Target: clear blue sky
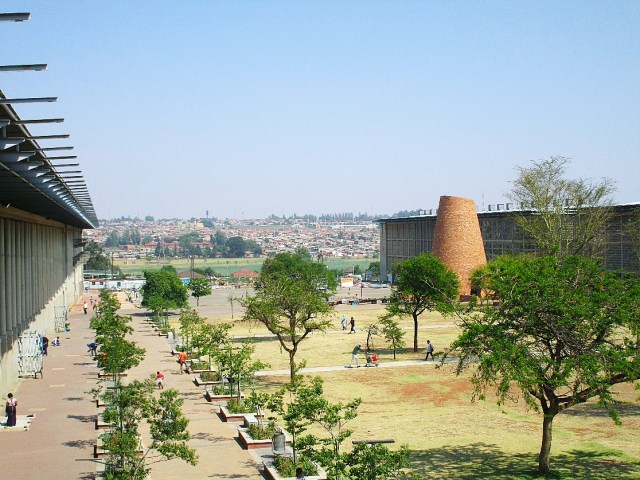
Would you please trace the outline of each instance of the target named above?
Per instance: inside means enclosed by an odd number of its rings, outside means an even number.
[[[0,11],[31,11],[31,22],[0,24],[1,64],[49,63],[48,72],[0,73],[0,87],[9,97],[58,95],[58,103],[16,107],[22,117],[66,117],[65,125],[31,128],[34,133],[70,133],[99,218],[131,215],[184,218],[204,216],[254,218],[270,215],[345,212],[392,213],[398,210],[436,207],[440,194],[472,197],[478,205],[502,202],[518,167],[556,154],[572,158],[569,177],[612,178],[617,184],[616,202],[640,201],[640,2],[636,1],[503,1],[316,1],[3,1]],[[42,146],[62,145],[51,140]]]

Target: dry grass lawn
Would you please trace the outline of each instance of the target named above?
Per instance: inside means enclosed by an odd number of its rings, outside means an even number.
[[[413,466],[424,478],[455,479],[489,478],[494,479],[536,478],[537,454],[540,445],[542,416],[527,409],[522,402],[497,406],[489,393],[486,401],[471,402],[471,386],[468,375],[456,376],[452,366],[437,367],[427,363],[409,367],[344,369],[321,373],[327,397],[334,401],[346,401],[355,397],[364,399],[357,418],[350,423],[354,439],[395,439],[396,445],[407,444],[414,451]],[[638,479],[640,474],[640,407],[637,402],[638,392],[629,383],[616,388],[621,401],[622,425],[616,427],[605,411],[592,402],[574,407],[556,417],[552,451],[553,478],[574,479]],[[339,305],[335,309],[334,329],[324,334],[313,334],[301,344],[296,360],[306,360],[309,367],[347,365],[354,343],[366,344],[366,325],[373,323],[385,311],[382,305]],[[264,327],[240,322],[241,312],[236,304],[232,320],[229,296],[246,293],[238,290],[221,290],[202,300],[198,311],[211,322],[233,322],[232,335],[252,338],[255,345],[255,357],[271,364],[272,369],[288,369],[288,356]],[[406,333],[407,346],[398,352],[398,360],[423,359],[426,340],[431,339],[439,353],[459,334],[454,319],[431,313],[421,316],[419,332],[419,352],[413,353],[413,322],[409,317],[399,320]],[[273,390],[288,380],[287,375],[260,377],[256,387]],[[381,337],[374,337],[374,346],[384,362],[393,361],[392,354]],[[358,332],[354,335],[341,331],[340,319],[343,314],[355,318]]]

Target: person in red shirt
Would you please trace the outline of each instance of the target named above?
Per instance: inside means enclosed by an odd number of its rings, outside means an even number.
[[[163,385],[164,376],[161,372],[157,371],[156,382],[158,389],[162,389],[164,388]]]

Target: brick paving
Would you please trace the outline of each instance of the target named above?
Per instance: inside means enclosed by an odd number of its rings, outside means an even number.
[[[18,401],[18,415],[35,414],[29,429],[20,428],[0,430],[0,450],[2,454],[0,477],[15,480],[42,478],[71,479],[95,479],[98,464],[92,455],[99,431],[95,430],[95,421],[98,410],[88,390],[96,386],[98,370],[87,351],[87,344],[93,340],[93,332],[88,326],[91,315],[82,314],[82,299],[69,314],[71,331],[60,334],[61,347],[49,347],[49,356],[44,358],[43,378],[25,378],[13,393]],[[132,314],[135,331],[131,339],[146,349],[145,359],[139,366],[129,371],[127,380],[142,379],[159,370],[165,374],[165,388],[177,388],[185,402],[182,410],[190,420],[189,430],[191,435],[189,445],[197,451],[200,459],[196,467],[177,460],[151,463],[158,459],[152,456],[149,460],[153,480],[187,478],[194,480],[215,478],[260,479],[264,478],[258,468],[257,456],[242,449],[235,439],[237,426],[221,422],[216,413],[217,406],[205,400],[202,388],[194,386],[191,375],[180,375],[175,360],[165,339],[156,335],[144,321],[143,312],[123,300],[123,314]],[[1,392],[4,398],[8,392]]]

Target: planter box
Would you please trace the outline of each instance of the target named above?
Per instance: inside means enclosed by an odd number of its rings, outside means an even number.
[[[205,387],[205,397],[209,402],[216,401],[225,401],[237,397],[237,394],[233,395],[219,395],[213,394],[212,390],[210,386],[206,386],[208,387]],[[240,399],[244,398],[244,394],[242,391],[240,394]]]
[[[109,379],[113,377],[113,374],[98,373],[98,378],[101,379]],[[127,377],[129,375],[126,373],[121,373],[116,375],[119,378]]]
[[[245,413],[230,413],[227,407],[223,405],[219,405],[219,415],[224,422],[233,422],[242,423],[247,427],[247,417],[251,417],[253,420],[249,423],[257,423],[257,418],[258,414],[253,412]]]
[[[295,480],[295,477],[284,477],[280,476],[273,465],[273,461],[270,459],[268,459],[263,461],[264,470],[266,474],[266,476],[272,480]],[[317,475],[305,476],[306,480],[327,480],[327,472],[318,465],[314,463],[317,469]]]
[[[96,417],[95,422],[95,430],[106,429],[110,427],[110,425],[106,423],[103,423],[99,421],[98,417]]]
[[[220,380],[203,380],[198,376],[200,375],[196,375],[192,378],[194,378],[194,383],[198,386],[222,385],[224,381]],[[226,381],[225,384],[227,383]]]
[[[238,427],[239,437],[240,442],[243,448],[249,450],[267,448],[271,448],[272,444],[272,439],[270,438],[262,440],[253,440],[247,432],[247,428],[243,427]],[[291,439],[288,434],[284,429],[285,439],[285,445],[288,446],[291,444]]]

